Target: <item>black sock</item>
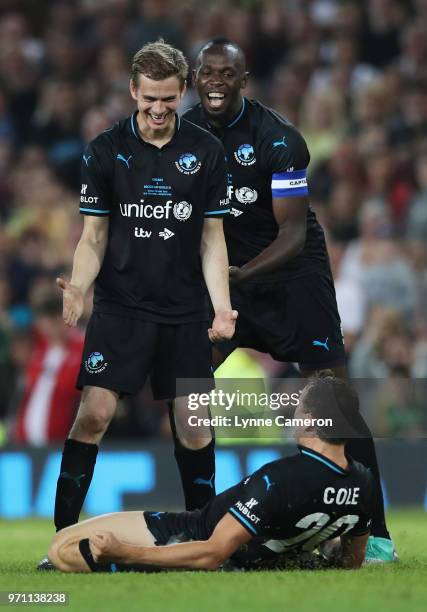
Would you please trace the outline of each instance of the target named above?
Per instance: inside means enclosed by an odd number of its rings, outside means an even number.
[[[66,439],[62,457],[60,473],[57,483],[54,520],[57,531],[78,522],[79,515],[85,498],[92,479],[98,451],[98,446],[95,444],[84,443],[71,439]]]
[[[357,424],[357,429],[364,437],[357,437],[349,438],[346,443],[346,450],[353,459],[361,463],[366,467],[370,468],[375,480],[377,492],[377,502],[372,519],[371,531],[371,535],[390,539],[390,535],[387,529],[385,515],[383,493],[382,495],[381,481],[374,443],[371,433],[361,414],[360,420]]]
[[[175,424],[173,413],[172,403],[168,403],[171,428],[174,440],[175,450],[174,454],[180,473],[185,501],[185,506],[188,511],[201,508],[215,496],[215,442],[214,438],[203,448],[194,450],[184,447],[178,439]]]
[[[201,508],[215,496],[215,457],[214,450],[216,442],[212,439],[208,445],[200,449],[195,450],[184,447],[179,440],[175,440],[175,456],[181,477],[185,501],[186,510],[193,510]]]

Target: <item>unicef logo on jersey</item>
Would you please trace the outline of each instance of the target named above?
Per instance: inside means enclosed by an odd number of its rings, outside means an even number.
[[[175,164],[178,170],[183,173],[187,175],[194,174],[200,170],[201,163],[196,156],[192,153],[186,152],[181,155],[178,160]]]
[[[255,163],[256,160],[255,155],[255,151],[252,145],[248,144],[241,144],[238,148],[234,153],[235,158],[238,163],[244,166],[249,166]]]
[[[176,219],[180,221],[185,221],[189,219],[191,215],[192,209],[192,205],[186,201],[182,201],[175,204],[173,208],[173,213]]]
[[[105,370],[108,364],[105,360],[103,355],[99,352],[92,352],[89,356],[85,363],[85,367],[88,372],[92,374],[99,373]]]
[[[253,203],[258,199],[258,194],[256,190],[249,187],[242,187],[235,190],[235,196],[238,202],[245,204]]]

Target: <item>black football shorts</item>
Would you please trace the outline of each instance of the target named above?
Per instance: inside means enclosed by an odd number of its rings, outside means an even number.
[[[233,307],[239,311],[235,335],[232,340],[217,344],[216,348],[226,357],[237,347],[252,348],[261,352],[268,353],[277,361],[298,363],[305,371],[344,365],[346,361],[340,322],[332,277],[328,270],[319,271],[274,285],[255,285],[246,291],[236,287],[231,288],[231,299]]]
[[[166,545],[172,543],[183,542],[193,540],[200,540],[207,539],[201,518],[201,510],[196,510],[192,511],[185,511],[176,513],[172,512],[143,512],[147,527],[154,537],[156,545]]]
[[[189,389],[189,392],[207,391],[213,387],[213,377],[211,363],[211,346],[207,331],[209,326],[206,321],[172,325],[139,320],[111,314],[94,312],[88,323],[81,365],[77,383],[79,390],[85,386],[95,386],[109,389],[116,392],[120,395],[135,394],[141,389],[148,377],[150,377],[154,399],[173,399],[176,395],[176,379],[200,379],[200,388]]]

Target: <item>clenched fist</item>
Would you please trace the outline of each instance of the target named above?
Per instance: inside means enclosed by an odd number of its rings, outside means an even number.
[[[122,561],[122,543],[110,532],[99,531],[89,538],[90,549],[95,562],[104,562],[115,561],[117,562]]]
[[[213,321],[212,326],[208,331],[209,339],[213,342],[218,342],[231,339],[235,332],[235,327],[238,314],[237,310],[226,310],[217,313]]]

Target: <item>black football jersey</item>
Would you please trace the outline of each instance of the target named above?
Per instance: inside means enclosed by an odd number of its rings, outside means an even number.
[[[325,541],[345,534],[362,535],[368,532],[373,508],[373,479],[369,470],[360,464],[349,459],[349,468],[345,470],[322,455],[300,445],[298,455],[277,460],[265,465],[243,481],[214,498],[202,511],[201,520],[205,533],[200,533],[200,539],[208,538],[221,518],[228,512],[255,538],[233,556],[241,565],[250,564],[259,565],[260,561],[271,560],[290,551],[311,551]]]
[[[207,131],[177,116],[175,133],[170,142],[160,148],[144,141],[138,132],[136,113],[101,134],[90,143],[83,156],[80,211],[83,215],[109,216],[109,233],[106,251],[100,272],[95,282],[94,311],[172,324],[183,323],[207,319],[206,304],[206,289],[201,268],[200,247],[204,218],[223,218],[228,211],[225,152],[220,141]]]
[[[310,157],[305,141],[297,129],[277,113],[254,100],[243,99],[242,109],[235,119],[220,130],[211,126],[201,104],[196,105],[183,115],[186,119],[209,130],[221,140],[226,150],[228,173],[228,196],[230,200],[230,213],[224,220],[224,225],[230,264],[239,267],[256,257],[262,251],[276,238],[278,231],[272,208],[272,197],[287,197],[308,195],[307,172]],[[302,252],[280,268],[250,282],[269,283],[303,275],[329,264],[323,231],[313,210],[308,207],[306,242]]]

